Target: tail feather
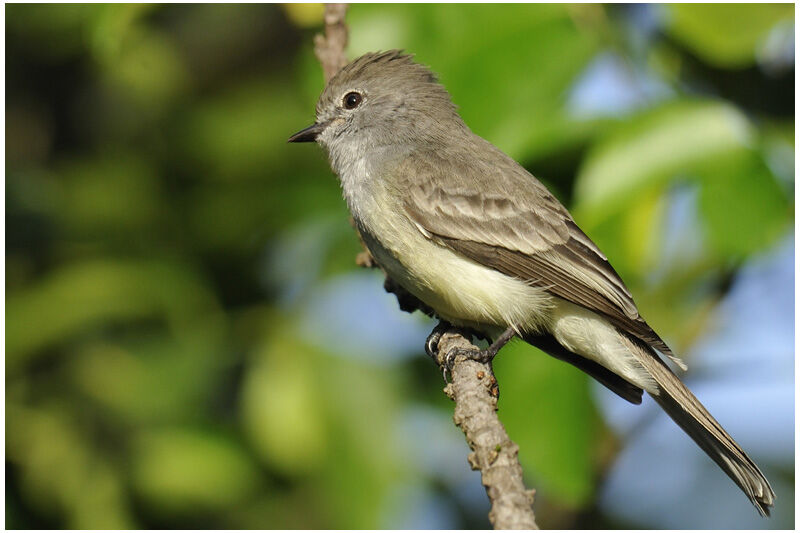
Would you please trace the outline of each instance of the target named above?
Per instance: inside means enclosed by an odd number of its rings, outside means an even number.
[[[666,412],[720,467],[744,492],[762,516],[769,516],[775,495],[769,483],[758,467],[650,347],[639,340],[623,333],[633,352],[644,368],[654,379],[657,385],[657,390],[647,391]]]

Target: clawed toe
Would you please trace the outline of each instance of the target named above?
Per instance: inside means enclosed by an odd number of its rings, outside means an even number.
[[[485,364],[490,364],[500,349],[514,336],[515,332],[514,328],[509,328],[501,335],[486,350],[474,349],[454,348],[448,351],[442,362],[443,378],[447,383],[447,374],[452,372],[455,360],[460,354],[470,359]],[[425,352],[438,363],[437,358],[439,351],[439,343],[445,331],[453,327],[444,322],[440,322],[427,338],[425,344]]]
[[[442,336],[442,332],[435,329],[427,338],[425,344],[425,350],[427,354],[431,357],[435,359],[436,355],[438,351],[438,344]]]
[[[452,326],[445,322],[440,322],[432,331],[427,338],[425,344],[425,350],[428,355],[436,361],[436,356],[439,350],[439,343],[444,333]]]
[[[443,370],[443,376],[446,382],[447,380],[447,372],[451,373],[457,357],[462,355],[472,360],[482,363],[487,363],[491,362],[494,356],[489,350],[482,350],[474,349],[452,348],[446,355],[444,359]]]

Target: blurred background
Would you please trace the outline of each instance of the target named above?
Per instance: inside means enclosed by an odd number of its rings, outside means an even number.
[[[488,503],[477,473],[468,470],[465,438],[453,424],[440,373],[421,348],[433,320],[400,312],[393,296],[383,292],[381,273],[355,267],[358,246],[338,185],[319,146],[286,144],[287,136],[309,124],[324,80],[311,46],[322,19],[322,5],[23,5],[6,5],[6,397],[6,525],[10,528],[486,528]],[[763,469],[778,495],[772,519],[762,520],[737,488],[650,400],[630,406],[571,367],[522,344],[511,344],[496,361],[501,419],[518,445],[528,485],[537,489],[537,522],[548,528],[792,528],[794,524],[794,5],[558,5],[352,5],[350,58],[368,51],[403,47],[438,73],[470,127],[524,164],[561,199],[626,280],[647,320],[688,363],[687,383]]]

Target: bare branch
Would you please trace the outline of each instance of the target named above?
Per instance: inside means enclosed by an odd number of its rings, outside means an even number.
[[[322,66],[326,82],[330,80],[347,62],[345,51],[348,41],[348,30],[345,19],[348,3],[326,3],[324,13],[325,35],[317,34],[314,39],[315,54]]]
[[[490,364],[479,363],[462,355],[457,355],[451,372],[452,380],[445,388],[445,393],[456,402],[454,420],[464,433],[472,452],[468,458],[471,468],[481,471],[482,481],[491,503],[489,518],[495,529],[538,529],[532,507],[535,490],[526,490],[523,481],[523,471],[518,459],[518,445],[511,441],[497,415],[498,384]],[[478,350],[459,330],[450,329],[441,336],[435,358],[438,365],[443,368],[447,354],[454,349]]]
[[[314,46],[315,54],[322,67],[326,84],[348,61],[345,52],[349,39],[349,30],[345,20],[348,4],[344,3],[326,3],[324,7],[324,35],[318,33],[314,38]],[[378,266],[365,246],[362,238],[351,216],[350,221],[357,233],[363,250],[356,256],[356,264],[361,267],[368,268],[374,268]]]

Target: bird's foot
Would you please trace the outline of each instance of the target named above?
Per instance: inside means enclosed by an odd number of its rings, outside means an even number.
[[[436,362],[437,356],[439,349],[438,345],[444,333],[453,327],[448,322],[440,321],[436,327],[432,331],[427,338],[425,344],[425,352]]]
[[[484,364],[491,363],[496,353],[492,354],[488,349],[484,350],[477,349],[452,348],[445,356],[443,363],[443,376],[446,382],[447,380],[447,373],[452,373],[455,362],[457,356],[464,356],[467,358]]]
[[[501,348],[511,340],[515,334],[514,328],[508,328],[487,348],[483,350],[476,348],[472,349],[454,348],[448,351],[444,358],[442,366],[443,374],[443,378],[447,383],[447,374],[451,373],[457,357],[462,356],[483,364],[490,364]],[[453,327],[448,324],[442,322],[433,330],[426,341],[426,352],[437,362],[438,344],[444,332]]]
[[[509,328],[504,332],[487,348],[483,350],[477,349],[470,349],[456,348],[449,351],[445,358],[445,364],[452,369],[455,359],[459,355],[463,355],[468,358],[483,364],[490,364],[501,348],[511,340],[515,334],[514,328]]]

